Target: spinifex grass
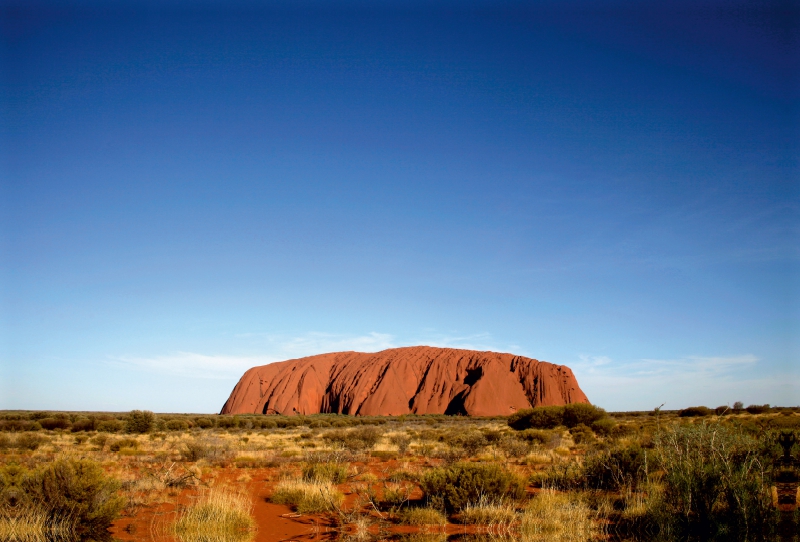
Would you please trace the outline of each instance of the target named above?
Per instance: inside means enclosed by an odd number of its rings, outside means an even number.
[[[207,540],[236,541],[246,539],[256,526],[251,514],[251,503],[246,496],[224,491],[210,491],[192,505],[185,509],[174,525],[174,532],[184,541],[190,542]]]
[[[539,493],[528,505],[523,512],[519,529],[522,535],[535,540],[540,536],[546,536],[543,539],[567,542],[578,541],[584,541],[598,533],[598,527],[593,518],[593,514],[589,507],[572,494],[560,493],[548,489]]]
[[[38,542],[42,540],[57,542],[64,540],[72,540],[75,535],[75,522],[73,517],[63,517],[50,520],[45,512],[37,509],[25,507],[2,507],[0,511],[0,540],[6,540],[14,542]]]
[[[315,480],[311,481],[295,480],[283,480],[276,487],[271,499],[273,503],[293,505],[299,513],[316,513],[336,510],[341,504],[344,496],[329,482]]]

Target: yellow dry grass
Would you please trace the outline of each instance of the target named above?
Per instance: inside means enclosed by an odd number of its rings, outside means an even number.
[[[549,540],[563,542],[582,542],[598,534],[598,525],[594,520],[592,510],[575,495],[546,490],[539,493],[528,505],[523,512],[519,529],[523,537],[533,540]]]
[[[203,495],[193,504],[185,509],[178,518],[173,527],[175,534],[184,542],[237,542],[249,539],[255,527],[255,522],[251,514],[252,506],[247,496],[238,494],[228,491],[212,490]]]

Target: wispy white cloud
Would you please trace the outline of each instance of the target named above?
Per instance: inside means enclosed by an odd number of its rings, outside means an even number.
[[[737,400],[754,403],[788,404],[797,399],[797,390],[787,385],[786,376],[761,371],[762,363],[757,356],[750,354],[733,356],[687,356],[675,359],[642,359],[629,362],[617,362],[605,356],[582,355],[571,365],[582,388],[593,402],[610,409],[649,409],[666,402],[666,407],[675,409],[693,405],[709,405],[730,404]]]
[[[266,364],[278,360],[270,356],[249,356],[209,355],[193,352],[180,352],[150,357],[120,356],[111,358],[111,362],[133,368],[178,376],[198,378],[226,379],[239,376],[250,367]]]
[[[352,336],[313,332],[297,336],[274,335],[253,333],[239,334],[239,338],[258,338],[259,347],[253,348],[264,353],[253,355],[208,354],[184,351],[154,356],[118,356],[110,358],[110,362],[137,369],[171,375],[198,378],[226,379],[237,378],[246,370],[252,367],[288,359],[329,352],[350,351],[375,352],[396,346],[393,336],[374,332],[359,336]]]

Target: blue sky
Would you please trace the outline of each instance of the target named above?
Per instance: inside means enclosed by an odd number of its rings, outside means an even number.
[[[657,10],[642,2],[493,3],[181,2],[3,2],[0,140],[2,215],[0,273],[0,408],[217,412],[244,369],[258,364],[334,350],[374,351],[396,346],[424,344],[511,352],[571,366],[591,401],[610,410],[747,403],[800,404],[798,277],[798,13],[794,4],[674,3]]]

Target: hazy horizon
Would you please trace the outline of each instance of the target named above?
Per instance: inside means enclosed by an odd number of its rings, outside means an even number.
[[[571,367],[590,401],[608,410],[678,409],[694,405],[751,404],[800,405],[798,98],[798,11],[782,4],[696,2],[654,7],[639,3],[347,2],[101,2],[44,0],[36,3],[8,2],[0,15],[2,42],[0,132],[0,409],[217,412],[247,367],[331,351],[373,351],[421,344],[512,353]]]

